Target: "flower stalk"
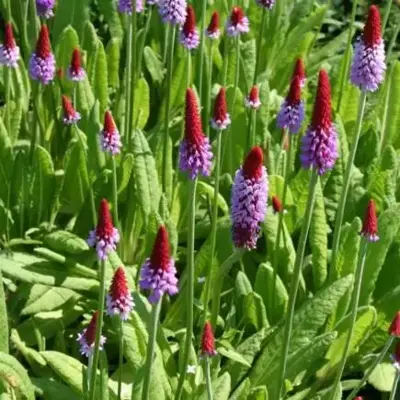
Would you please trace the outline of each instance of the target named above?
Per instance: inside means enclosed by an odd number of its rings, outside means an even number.
[[[267,18],[267,8],[263,8],[261,23],[259,34],[258,42],[258,46],[256,62],[254,73],[253,81],[253,85],[255,85],[257,81],[258,72],[261,58],[261,56],[262,40]]]
[[[202,8],[200,30],[200,47],[199,51],[200,53],[199,58],[200,56],[199,67],[199,82],[198,80],[199,96],[200,104],[202,104],[203,94],[203,73],[204,63],[205,41],[205,27],[207,7],[207,0],[202,0]]]
[[[212,384],[210,366],[211,362],[209,357],[205,357],[205,369],[206,387],[208,400],[213,400],[213,395]]]
[[[212,79],[213,65],[214,45],[214,41],[211,41],[210,46],[209,61],[209,65],[208,78],[206,95],[205,102],[205,118],[206,120],[209,118],[211,105],[211,99]],[[209,137],[210,131],[210,125],[206,122],[206,136]]]
[[[130,96],[132,75],[132,52],[131,54],[132,46],[133,31],[132,28],[132,19],[128,17],[127,21],[128,25],[127,30],[128,28],[126,47],[126,52],[127,56],[126,67],[125,98],[125,117],[124,138],[125,146],[129,146],[130,126],[130,120],[129,120],[131,109],[132,109],[130,101]]]
[[[389,400],[395,400],[397,391],[397,387],[399,382],[400,377],[400,373],[397,371],[396,371],[392,389],[391,392]]]
[[[131,25],[132,29],[131,52],[131,63],[130,102],[130,107],[128,115],[129,130],[128,131],[128,150],[130,151],[132,147],[132,136],[135,123],[133,112],[135,103],[135,91],[137,82],[136,67],[136,58],[137,36],[137,5],[136,1],[132,1],[132,6]]]

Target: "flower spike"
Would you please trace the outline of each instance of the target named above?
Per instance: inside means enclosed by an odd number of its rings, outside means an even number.
[[[212,119],[211,118],[211,123],[212,127],[216,130],[224,130],[230,125],[231,121],[229,113],[227,111],[226,88],[221,88],[215,100],[214,111],[214,115]]]
[[[53,15],[54,17],[54,13],[53,9],[55,5],[55,0],[36,0],[36,8],[38,16],[43,17],[47,19],[52,17]]]
[[[64,114],[63,119],[64,124],[68,125],[72,125],[78,122],[81,118],[81,117],[80,113],[75,110],[72,104],[71,99],[67,96],[63,95],[62,98],[62,102],[63,110]]]
[[[400,311],[397,311],[392,321],[388,331],[389,335],[393,336],[400,337]]]
[[[115,124],[114,120],[110,111],[106,111],[104,117],[104,125],[102,131],[100,132],[101,140],[101,146],[103,151],[108,152],[112,155],[115,155],[120,153],[122,145],[119,132]]]
[[[84,69],[81,65],[81,54],[79,49],[75,48],[72,53],[71,62],[67,72],[68,79],[72,81],[79,82],[84,80],[86,76],[86,73]]]
[[[260,108],[261,104],[261,102],[259,96],[259,91],[258,87],[254,85],[251,89],[249,95],[245,97],[245,105],[247,108],[251,108],[256,110]]]
[[[218,12],[214,11],[212,15],[210,22],[206,30],[206,36],[212,40],[216,40],[220,37],[219,20],[219,16]]]
[[[4,43],[0,47],[0,64],[8,67],[13,68],[17,67],[20,56],[20,50],[16,43],[13,33],[13,31],[11,23],[6,23],[5,28]]]
[[[234,37],[240,35],[240,34],[249,32],[250,29],[249,24],[249,19],[245,16],[243,11],[241,7],[235,6],[232,9],[231,14],[227,21],[226,26],[226,32],[228,36]]]
[[[213,332],[211,324],[209,321],[206,321],[204,326],[201,343],[201,353],[203,357],[211,357],[216,355],[217,353],[215,349],[215,341]]]
[[[159,11],[162,18],[165,23],[169,23],[173,25],[184,25],[186,18],[186,0],[160,0],[159,7]]]
[[[183,46],[188,50],[196,49],[199,45],[200,41],[200,37],[198,31],[196,27],[196,20],[194,10],[192,6],[188,5],[186,12],[186,19],[180,33],[180,41]]]
[[[94,350],[95,344],[97,323],[98,323],[99,312],[95,311],[89,324],[87,328],[82,331],[82,333],[78,333],[77,341],[79,342],[80,346],[80,350],[81,354],[89,358],[92,354]],[[101,334],[99,346],[100,350],[103,350],[103,347],[107,339]]]
[[[371,199],[368,204],[365,215],[362,228],[360,234],[365,237],[366,240],[370,242],[374,242],[379,240],[379,236],[377,235],[378,229],[378,221],[376,213],[376,206],[374,200]]]

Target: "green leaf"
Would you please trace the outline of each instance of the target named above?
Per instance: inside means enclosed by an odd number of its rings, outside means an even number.
[[[231,381],[229,373],[225,372],[224,374],[212,382],[212,386],[214,398],[220,400],[227,400],[229,397],[229,395],[231,387]],[[204,392],[200,398],[200,400],[205,400],[208,398],[206,392]]]
[[[107,60],[108,72],[108,83],[110,87],[115,89],[119,88],[120,82],[119,75],[120,55],[121,47],[121,39],[113,38],[107,43],[106,49]],[[116,4],[111,2],[105,1],[109,4]]]
[[[11,387],[15,394],[17,399],[26,400],[35,400],[35,398],[33,386],[25,369],[15,358],[5,353],[0,352],[0,380],[5,387]]]
[[[87,77],[80,83],[80,84],[76,86],[77,90],[77,108],[84,117],[89,115],[95,103],[95,100],[92,88]]]
[[[137,130],[133,138],[133,146],[134,164],[133,175],[136,187],[137,187],[137,196],[141,201],[140,205],[143,211],[145,216],[149,215],[151,211],[156,211],[158,208],[160,197],[160,189],[158,183],[158,177],[154,159],[145,136],[141,130]]]
[[[316,335],[321,326],[325,323],[326,319],[335,308],[338,302],[351,285],[354,276],[348,276],[335,282],[331,285],[319,291],[313,298],[302,305],[296,312],[294,316],[292,336],[289,351],[289,356],[305,345],[309,343]],[[276,364],[280,356],[283,343],[284,331],[284,326],[281,326],[266,343],[259,357],[258,357],[249,374],[250,379],[254,385],[264,382],[272,365]]]
[[[99,0],[98,3],[99,9],[101,13],[104,17],[105,21],[107,24],[112,37],[111,41],[115,38],[122,39],[124,34],[123,30],[123,26],[122,26],[120,17],[117,10],[117,2],[105,0]]]
[[[235,289],[236,299],[237,297],[238,302],[242,302],[243,300],[242,296],[245,296],[253,292],[252,286],[247,276],[244,272],[240,271],[239,271],[236,276]]]
[[[396,374],[396,369],[394,368],[392,363],[380,363],[372,372],[368,378],[367,382],[380,392],[389,392],[392,390],[393,384]]]
[[[35,390],[38,390],[40,395],[44,397],[45,400],[57,399],[58,400],[80,400],[80,398],[76,392],[71,389],[67,386],[54,379],[50,378],[32,378],[32,381],[35,387]]]
[[[245,323],[246,323],[254,327],[257,332],[263,327],[267,327],[269,325],[267,319],[265,308],[262,298],[257,293],[251,292],[246,295],[243,300],[243,314]]]
[[[265,386],[256,386],[251,389],[249,394],[247,398],[247,400],[267,400],[269,399],[267,387]]]
[[[229,399],[232,400],[246,400],[251,387],[251,385],[250,381],[247,377],[236,389]]]
[[[316,189],[316,195],[310,230],[310,242],[312,253],[312,261],[313,265],[312,268],[314,285],[314,289],[317,290],[321,288],[325,282],[328,274],[327,260],[328,240],[328,234],[329,228],[326,219],[324,201],[320,181],[318,181]]]
[[[118,190],[118,194],[121,195],[122,192],[127,188],[132,172],[134,164],[134,159],[133,155],[129,153],[124,156],[121,162],[119,170],[118,184],[119,184]]]
[[[147,81],[142,76],[137,83],[135,91],[135,102],[133,108],[133,112],[132,114],[133,118],[136,118],[135,125],[137,128],[142,129],[144,128],[146,124],[150,114],[150,90]]]
[[[231,360],[239,363],[242,364],[247,367],[251,367],[251,366],[242,355],[237,352],[233,349],[232,348],[218,347],[217,352],[223,356]]]
[[[68,231],[54,231],[44,237],[44,243],[52,249],[57,252],[65,253],[73,255],[77,255],[90,249],[86,241],[74,234]]]
[[[144,49],[144,61],[148,71],[154,83],[160,84],[164,78],[164,70],[162,61],[156,53],[150,47],[146,46]]]
[[[9,353],[9,335],[8,316],[7,311],[6,298],[4,290],[3,280],[1,270],[0,271],[0,352],[5,353]]]
[[[204,195],[206,196],[212,201],[214,197],[214,187],[203,181],[199,181],[197,187],[197,197]],[[223,196],[219,193],[218,192],[217,203],[218,207],[219,207],[225,216],[229,213],[229,207]]]
[[[0,117],[0,198],[3,199],[5,204],[7,204],[7,196],[12,170],[10,167],[13,163],[13,157],[11,141],[8,135],[2,119]]]

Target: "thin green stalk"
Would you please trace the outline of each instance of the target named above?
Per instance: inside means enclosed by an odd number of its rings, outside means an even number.
[[[144,380],[142,394],[142,400],[148,400],[150,391],[151,371],[155,352],[156,344],[156,340],[159,321],[161,307],[162,301],[162,297],[155,306],[153,304],[151,323],[148,342],[147,347],[145,370]]]
[[[155,6],[150,6],[148,10],[148,13],[146,22],[143,35],[138,55],[138,62],[137,69],[138,73],[137,74],[137,78],[139,79],[141,78],[142,68],[142,61],[144,50],[145,45],[151,21],[153,8]]]
[[[390,396],[389,400],[395,400],[396,396],[398,383],[400,378],[400,373],[398,372],[396,372],[395,378],[393,384],[393,385]]]
[[[352,42],[353,31],[355,20],[358,2],[358,0],[353,0],[353,4],[351,16],[351,20],[349,30],[347,44],[344,57],[345,57],[344,67],[341,74],[340,79],[340,89],[337,107],[336,110],[338,112],[340,111],[345,85],[347,81],[348,74],[350,65],[350,53]]]
[[[213,400],[212,382],[211,378],[210,363],[210,357],[205,356],[205,371],[206,385],[208,400]]]
[[[32,126],[32,134],[30,148],[30,159],[31,165],[32,165],[34,161],[34,157],[37,140],[37,125],[39,122],[38,104],[40,96],[40,88],[41,88],[37,83],[33,83],[33,106],[34,108]]]
[[[383,21],[382,28],[382,33],[384,34],[386,28],[390,13],[393,1],[394,0],[389,0],[387,5],[386,8]]]
[[[9,134],[11,138],[13,134],[11,126],[11,92],[12,72],[12,68],[6,67],[5,70],[5,100],[7,108],[6,117],[6,126],[8,134]]]
[[[76,110],[77,107],[77,87],[78,83],[76,81],[73,88],[73,105]]]
[[[256,62],[254,73],[253,81],[253,85],[257,84],[256,83],[258,74],[259,66],[261,58],[261,51],[263,34],[265,29],[265,25],[267,17],[267,11],[265,7],[264,6],[263,11],[261,23],[259,34],[258,42],[258,46]]]
[[[367,251],[368,244],[367,240],[363,239],[362,245],[360,249],[360,253],[358,265],[356,270],[352,304],[350,324],[346,341],[344,348],[340,365],[337,372],[333,386],[330,397],[328,399],[334,400],[345,367],[349,352],[353,333],[356,322],[357,317],[357,313],[362,284],[365,263]]]
[[[367,381],[369,377],[376,367],[381,363],[387,352],[391,346],[395,338],[394,336],[389,336],[389,337],[384,347],[379,355],[364,375],[363,377],[356,387],[353,390],[346,398],[346,400],[353,400],[361,388]]]
[[[124,344],[123,327],[123,323],[122,319],[118,317],[119,323],[119,364],[118,362],[119,367],[118,386],[118,400],[122,400],[122,385],[123,365],[123,358]]]
[[[271,294],[272,298],[271,305],[273,313],[275,309],[276,285],[278,270],[278,254],[280,246],[280,241],[282,234],[284,216],[284,212],[280,212],[279,216],[276,240],[274,249],[273,254],[273,278],[272,292]],[[294,138],[292,135],[290,138],[289,148],[287,154],[284,182],[283,193],[281,201],[282,203],[282,209],[285,210],[288,185],[291,172],[291,168],[292,152],[294,145]]]
[[[217,148],[215,162],[215,174],[214,193],[212,213],[211,230],[211,240],[210,259],[207,265],[206,274],[205,272],[206,280],[205,292],[204,305],[204,309],[203,322],[201,326],[205,326],[204,325],[207,319],[208,307],[209,300],[211,287],[212,273],[212,269],[213,261],[216,245],[217,228],[218,210],[218,203],[219,185],[221,166],[221,152],[222,134],[222,130],[217,133]]]
[[[340,242],[341,230],[345,208],[349,186],[350,186],[350,178],[352,169],[361,132],[366,102],[366,92],[361,92],[361,96],[359,102],[359,107],[352,147],[348,158],[347,163],[342,191],[338,207],[335,224],[332,247],[332,260],[330,270],[330,279],[334,277],[336,265],[336,261]]]
[[[119,223],[118,202],[118,191],[117,172],[116,161],[114,156],[111,157],[112,161],[113,179],[113,209],[112,207],[113,215],[113,220],[115,225],[119,227]]]
[[[188,229],[187,252],[187,291],[186,308],[187,312],[186,319],[186,333],[182,365],[182,369],[181,371],[175,398],[177,400],[181,399],[184,384],[187,372],[187,367],[189,363],[190,351],[192,343],[193,327],[194,288],[194,252],[195,230],[196,193],[197,181],[197,177],[189,182],[189,187],[188,198],[189,204]]]
[[[200,104],[202,104],[203,86],[203,71],[204,63],[205,31],[205,23],[207,7],[207,0],[202,0],[202,10],[200,30],[201,30],[200,35],[200,43],[199,54],[200,58],[199,65],[199,82],[198,80],[199,96]]]
[[[95,399],[97,368],[99,359],[100,345],[100,341],[103,324],[103,320],[105,297],[105,291],[106,293],[105,284],[105,280],[106,260],[99,260],[99,268],[100,266],[99,274],[100,288],[99,292],[98,305],[98,317],[96,329],[96,335],[94,351],[93,358],[93,363],[92,368],[90,372],[89,400],[93,400]]]
[[[309,186],[309,192],[306,211],[299,240],[294,267],[293,275],[290,287],[290,291],[288,308],[288,312],[285,321],[284,341],[283,343],[279,369],[277,391],[274,398],[279,399],[284,384],[291,337],[294,315],[297,295],[301,274],[306,244],[314,206],[316,189],[316,185],[318,181],[318,172],[313,168]]]
[[[131,64],[131,78],[130,101],[129,119],[128,144],[128,149],[131,150],[132,142],[132,134],[135,122],[133,113],[135,104],[135,91],[137,82],[136,69],[136,64],[137,30],[137,23],[136,0],[131,3],[133,7],[131,19],[132,21],[131,25],[132,27],[131,56],[132,61]]]
[[[231,268],[236,262],[240,261],[245,251],[244,249],[236,249],[231,256],[230,256],[224,261],[219,269],[214,286],[212,301],[212,306],[211,323],[215,332],[217,325],[217,321],[220,309],[221,295],[222,288],[223,284],[223,279],[229,272]]]
[[[210,125],[208,122],[208,118],[210,117],[211,101],[212,80],[213,64],[214,45],[214,41],[211,41],[210,45],[209,64],[208,78],[206,95],[205,102],[204,114],[205,116],[206,136],[209,137],[210,129]]]
[[[388,78],[388,83],[387,81],[386,89],[383,94],[385,95],[384,102],[384,109],[382,117],[381,129],[381,133],[380,137],[381,137],[379,149],[381,156],[386,146],[389,139],[388,134],[389,132],[387,128],[388,115],[389,103],[391,95],[392,85],[392,77],[394,69],[394,65],[392,63],[387,74]]]
[[[130,97],[131,83],[132,75],[131,77],[132,67],[132,58],[131,54],[132,46],[132,21],[129,17],[127,22],[128,26],[128,30],[126,46],[126,51],[127,57],[125,74],[126,76],[125,81],[126,79],[125,86],[125,111],[124,138],[125,146],[128,146],[129,137],[130,133],[130,124],[129,117],[131,108],[130,103]]]
[[[397,24],[391,40],[389,44],[387,53],[386,58],[386,62],[387,64],[390,60],[395,43],[400,30],[400,22],[397,23]]]
[[[166,104],[165,111],[164,130],[163,147],[162,170],[162,189],[163,193],[166,193],[167,182],[168,176],[167,166],[168,150],[169,128],[170,101],[172,76],[173,68],[173,58],[175,39],[176,30],[175,26],[171,27],[172,31],[170,36],[169,51],[168,55],[167,72],[166,95]]]
[[[230,44],[229,39],[230,38],[226,37],[224,45],[224,50],[223,67],[222,71],[223,71],[222,81],[221,85],[224,87],[225,87],[227,78],[227,73],[229,57],[229,48]]]
[[[248,149],[251,149],[256,143],[255,132],[256,134],[256,114],[257,110],[252,108],[250,108],[249,113],[249,121],[248,140]]]
[[[163,55],[163,65],[166,63],[167,59],[168,49],[170,41],[169,40],[170,34],[171,29],[175,30],[175,28],[169,24],[165,24],[165,34],[164,38]]]

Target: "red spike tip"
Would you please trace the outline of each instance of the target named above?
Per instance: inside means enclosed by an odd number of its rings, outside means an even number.
[[[96,231],[97,236],[103,238],[112,236],[114,227],[110,211],[108,202],[106,199],[102,199],[101,203],[100,204],[98,215],[98,222],[97,226]]]
[[[298,58],[296,61],[293,73],[292,79],[294,79],[297,75],[300,79],[302,83],[306,77],[304,63],[302,59],[303,58]]]
[[[95,343],[96,335],[97,324],[99,313],[98,311],[95,311],[92,316],[92,318],[88,326],[84,335],[85,335],[86,341],[89,346]]]
[[[221,88],[216,98],[214,106],[214,120],[219,121],[223,121],[226,119],[227,111],[226,88],[222,87]]]
[[[64,95],[62,95],[62,102],[64,113],[67,115],[73,115],[75,112],[71,100],[68,96]]]
[[[237,6],[235,6],[232,8],[231,17],[231,21],[234,26],[238,25],[242,21],[244,17],[244,13],[241,7]]]
[[[259,91],[258,87],[254,85],[251,89],[249,95],[249,100],[252,102],[257,103],[255,102],[259,101]]]
[[[195,93],[192,88],[188,88],[186,92],[185,120],[185,139],[189,142],[195,144],[200,144],[203,142],[204,138],[199,110]]]
[[[204,326],[202,338],[201,343],[201,351],[204,356],[212,356],[216,355],[215,345],[215,341],[211,323],[207,320]]]
[[[15,39],[13,33],[12,25],[11,23],[7,23],[5,26],[5,31],[4,42],[3,44],[5,48],[10,49],[12,49],[17,46],[16,45]]]
[[[170,252],[170,247],[168,233],[167,229],[163,225],[159,228],[154,244],[153,249],[150,260],[152,266],[157,267],[161,267],[165,272],[169,267],[171,259]]]
[[[365,214],[362,229],[360,234],[364,236],[370,241],[376,241],[379,239],[377,235],[378,229],[378,221],[376,211],[376,206],[375,201],[371,199],[368,204]]]
[[[104,131],[109,133],[117,131],[116,130],[116,126],[112,115],[110,111],[106,111],[104,117],[104,128],[103,126]]]
[[[110,288],[109,293],[113,300],[117,300],[129,294],[129,290],[126,277],[125,272],[122,266],[121,266],[115,271]]]
[[[73,51],[71,59],[71,70],[76,73],[79,73],[81,66],[81,54],[79,49],[77,48],[76,47]]]
[[[245,177],[250,179],[252,178],[256,179],[260,178],[262,174],[263,160],[263,153],[261,147],[256,146],[251,149],[246,158],[243,164],[243,172]]]
[[[208,33],[210,34],[215,33],[218,31],[219,27],[219,15],[217,11],[213,12],[209,25],[207,29]]]
[[[373,46],[379,43],[381,39],[381,22],[380,13],[378,7],[372,4],[369,9],[368,17],[364,29],[363,38],[366,45]]]
[[[272,204],[274,212],[275,213],[281,213],[283,210],[282,204],[280,200],[277,196],[273,196],[272,199]]]
[[[318,85],[312,118],[312,127],[315,129],[321,128],[319,129],[329,130],[332,124],[331,101],[331,91],[329,79],[327,72],[324,70],[320,70],[319,77]]]
[[[46,59],[51,53],[51,46],[49,37],[49,33],[47,25],[42,25],[36,47],[36,56],[41,57],[39,58]]]
[[[292,80],[291,83],[289,91],[286,99],[289,104],[294,105],[299,104],[301,100],[301,81],[300,77],[296,75]]]
[[[395,315],[392,321],[388,331],[389,335],[393,336],[400,337],[400,311],[398,311]]]
[[[183,26],[183,32],[187,35],[194,32],[196,27],[196,22],[195,13],[193,7],[190,5],[188,5],[186,11],[187,11],[186,18],[185,22]]]

